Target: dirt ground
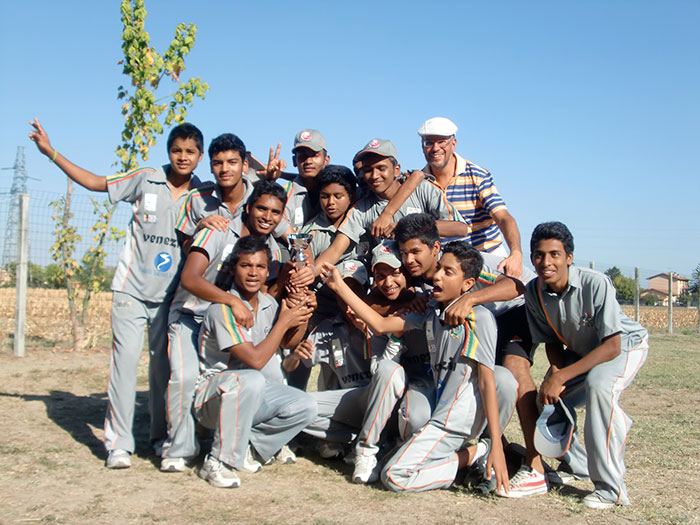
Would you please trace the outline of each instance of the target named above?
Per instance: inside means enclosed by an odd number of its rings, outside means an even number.
[[[46,333],[40,341],[31,338],[26,358],[13,357],[9,337],[0,342],[0,523],[226,523],[445,523],[466,522],[489,523],[700,523],[700,460],[700,391],[697,380],[700,369],[700,345],[696,334],[653,335],[649,360],[623,398],[623,406],[635,422],[628,440],[626,479],[633,505],[604,512],[584,509],[579,500],[592,489],[590,483],[579,482],[541,496],[519,500],[475,496],[461,487],[418,494],[393,494],[380,485],[360,486],[350,483],[351,467],[339,462],[324,463],[315,454],[300,458],[296,465],[272,465],[255,474],[241,473],[242,487],[233,490],[215,489],[197,477],[195,468],[179,474],[163,474],[157,469],[158,461],[149,451],[147,434],[146,357],[142,358],[135,425],[137,448],[130,470],[110,471],[104,467],[105,454],[102,444],[108,362],[108,344],[86,352],[66,352],[67,342],[53,344]],[[516,420],[506,431],[510,439],[522,442]],[[0,327],[6,335],[12,319],[0,315]]]

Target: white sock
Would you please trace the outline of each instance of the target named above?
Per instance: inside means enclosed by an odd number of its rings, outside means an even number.
[[[488,448],[486,444],[482,441],[479,441],[476,446],[476,451],[474,456],[472,460],[469,464],[469,466],[473,465],[477,460],[487,453]]]

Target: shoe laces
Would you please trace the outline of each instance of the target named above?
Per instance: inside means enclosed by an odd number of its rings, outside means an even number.
[[[510,480],[511,485],[516,485],[527,480],[532,477],[536,477],[535,470],[528,470],[524,468],[520,468],[516,473]]]

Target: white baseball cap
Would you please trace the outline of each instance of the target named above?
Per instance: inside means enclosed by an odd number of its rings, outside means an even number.
[[[435,117],[430,119],[429,119],[422,124],[418,130],[418,134],[422,137],[427,136],[441,136],[448,137],[456,135],[458,128],[451,120],[443,117]]]
[[[569,408],[561,398],[554,404],[544,405],[542,412],[537,420],[536,424],[534,440],[534,446],[539,453],[544,456],[554,458],[559,458],[565,454],[569,449],[572,440],[575,427],[575,421]]]

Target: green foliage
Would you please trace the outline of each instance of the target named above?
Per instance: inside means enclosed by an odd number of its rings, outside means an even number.
[[[58,265],[54,264],[49,264],[44,269],[44,286],[49,288],[58,289],[65,287],[65,278],[60,269]]]
[[[641,297],[640,298],[640,302],[642,305],[649,306],[654,306],[658,304],[659,300],[659,298],[655,295],[650,293]]]
[[[616,278],[622,276],[621,270],[618,267],[614,266],[605,271],[604,273],[608,276],[613,283],[614,283]]]
[[[66,194],[50,204],[53,208],[55,212],[52,218],[55,222],[55,228],[56,240],[50,249],[52,257],[56,262],[57,270],[55,277],[59,280],[68,283],[73,282],[80,269],[79,265],[72,256],[76,243],[80,241],[81,237],[77,232],[77,228],[69,223],[74,214],[70,212],[70,204],[72,193],[72,181],[68,178],[68,186]],[[75,299],[73,286],[68,285],[67,288],[69,303]]]
[[[180,83],[180,76],[185,69],[185,58],[193,48],[197,30],[194,24],[178,23],[172,42],[162,55],[150,44],[150,36],[145,29],[146,10],[144,0],[121,0],[121,17],[124,28],[122,36],[123,73],[129,77],[131,86],[118,86],[118,99],[127,99],[120,110],[126,121],[121,136],[122,142],[115,151],[121,162],[123,172],[137,167],[137,156],[147,161],[150,148],[156,144],[156,135],[163,133],[163,123],[167,126],[184,122],[188,106],[192,104],[195,96],[203,99],[210,87],[198,77]],[[174,92],[159,98],[155,94],[166,76],[178,84]]]
[[[613,284],[616,290],[616,295],[619,302],[624,303],[631,303],[634,299],[635,283],[633,279],[619,275],[613,279]]]

